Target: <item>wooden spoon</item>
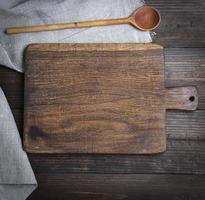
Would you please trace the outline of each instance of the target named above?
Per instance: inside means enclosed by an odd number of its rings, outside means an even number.
[[[117,25],[122,24],[130,24],[141,30],[145,31],[149,31],[154,29],[158,27],[160,23],[161,18],[159,13],[155,8],[145,5],[140,7],[139,7],[132,15],[126,18],[115,19],[99,20],[94,21],[76,22],[71,23],[53,24],[35,26],[19,27],[14,27],[8,28],[6,29],[6,33],[10,34],[19,33],[23,33],[36,32],[45,31],[58,30],[76,28],[90,27],[97,26]]]

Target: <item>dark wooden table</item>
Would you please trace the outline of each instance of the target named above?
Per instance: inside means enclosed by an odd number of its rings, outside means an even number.
[[[165,47],[166,82],[167,87],[193,85],[198,88],[199,96],[199,104],[197,112],[177,112],[171,111],[167,113],[166,133],[167,135],[167,151],[163,154],[151,156],[121,155],[44,155],[30,154],[29,157],[37,179],[39,184],[38,189],[30,196],[29,200],[84,199],[128,199],[153,200],[157,199],[176,200],[205,200],[205,92],[205,0],[196,0],[151,0],[146,3],[156,6],[160,11],[162,15],[162,22],[161,26],[157,31],[154,41]],[[0,85],[4,91],[9,102],[20,132],[22,135],[23,119],[23,75],[5,68],[0,68]]]

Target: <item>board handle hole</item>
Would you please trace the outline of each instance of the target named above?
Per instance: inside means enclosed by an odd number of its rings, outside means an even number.
[[[190,96],[189,99],[190,102],[194,102],[195,101],[195,97],[194,96]]]

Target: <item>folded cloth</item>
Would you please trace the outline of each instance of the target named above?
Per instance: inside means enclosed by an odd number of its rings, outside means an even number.
[[[141,6],[143,2],[139,0],[102,0],[98,1],[90,0],[34,0],[36,1],[31,0],[27,1],[24,1],[9,9],[5,9],[0,8],[0,64],[14,69],[23,72],[23,52],[26,46],[31,43],[46,43],[50,42],[61,43],[81,43],[79,42],[88,43],[104,43],[110,42],[117,43],[115,42],[128,43],[135,42],[140,43],[151,42],[151,38],[149,32],[143,32],[129,25],[116,25],[104,27],[96,27],[76,29],[71,29],[56,31],[52,31],[33,33],[29,33],[10,35],[6,34],[4,30],[9,27],[18,26],[39,25],[53,23],[57,23],[103,19],[126,17],[130,15],[135,9]],[[9,0],[13,2],[9,5],[15,5],[14,0]]]
[[[25,48],[28,44],[35,43],[102,43],[142,43],[151,42],[150,33],[141,31],[129,25],[119,25],[104,27],[97,27],[77,29],[71,29],[56,31],[32,33],[9,35],[5,34],[4,30],[9,27],[15,26],[38,25],[53,23],[57,23],[103,19],[126,17],[130,15],[134,10],[144,4],[141,0],[101,0],[99,1],[91,0],[8,0],[0,0],[0,64],[23,73],[23,53]],[[0,88],[0,200],[21,200],[26,199],[29,194],[34,190],[37,184],[26,154],[23,150],[18,131],[13,117],[5,97]]]
[[[36,188],[37,184],[36,180],[29,162],[26,154],[23,150],[21,141],[14,119],[6,99],[4,95],[2,90],[0,88],[0,200],[18,200],[26,199],[28,195]]]

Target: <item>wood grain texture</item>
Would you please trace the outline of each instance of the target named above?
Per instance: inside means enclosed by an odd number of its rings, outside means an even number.
[[[154,44],[143,45],[139,44],[43,44],[39,45],[33,45],[28,48],[26,54],[25,91],[25,112],[24,135],[24,143],[25,147],[28,152],[43,153],[119,153],[123,154],[142,153],[158,153],[165,150],[165,112],[166,108],[171,109],[195,110],[197,106],[198,100],[196,89],[191,87],[170,89],[166,91],[164,85],[164,57],[162,47]]]
[[[86,199],[87,200],[105,200],[109,199],[118,200],[134,200],[138,199],[143,200],[154,200],[158,199],[175,200],[183,200],[187,199],[194,200],[201,200],[205,198],[204,188],[205,182],[205,176],[171,175],[146,175],[142,174],[140,175],[132,174],[126,175],[128,174],[66,174],[56,173],[50,174],[36,174],[39,181],[39,189],[34,192],[29,199],[30,200],[40,199],[47,200],[54,200],[58,199],[65,200],[69,199],[76,200]]]
[[[191,85],[196,86],[198,91],[199,99],[198,109],[205,109],[205,52],[205,48],[166,48],[164,53],[165,55],[165,83],[166,87],[175,87]],[[12,70],[7,69],[1,66],[0,71],[0,85],[4,91],[7,97],[9,104],[12,109],[23,109],[23,79],[24,79],[23,75]]]
[[[168,87],[174,87],[190,85],[196,86],[198,91],[199,99],[198,109],[205,109],[205,48],[189,48],[185,49],[177,48],[170,48],[166,49],[165,50],[165,85]]]
[[[47,155],[29,155],[30,159],[34,168],[37,173],[50,172],[55,173],[59,172],[64,173],[117,173],[154,173],[195,174],[205,174],[204,153],[204,145],[205,115],[204,110],[200,110],[192,113],[182,112],[168,112],[166,117],[167,149],[166,153],[152,157],[142,156],[127,156],[117,155],[113,156],[109,155]],[[173,87],[191,85],[196,85],[199,95],[199,102],[198,109],[204,109],[205,103],[205,48],[169,48],[165,50],[165,83],[167,87]],[[14,71],[1,67],[0,70],[0,85],[4,91],[11,107],[21,135],[22,135],[23,131],[23,75]]]
[[[62,154],[64,155],[54,154],[50,155],[46,154],[29,154],[29,156],[32,166],[36,173],[57,173],[55,172],[64,173],[122,173],[126,174],[133,173],[158,173],[163,174],[167,173],[176,174],[205,174],[205,137],[204,133],[205,127],[205,110],[199,110],[194,112],[177,112],[171,111],[167,112],[166,121],[166,127],[167,149],[165,153],[152,156],[142,155],[140,156],[130,155],[76,155]],[[23,113],[19,110],[12,110],[17,121],[17,124],[21,133],[23,133],[22,120]]]
[[[30,46],[26,53],[25,94],[25,108],[24,143],[25,147],[28,152],[49,153],[147,153],[157,153],[165,150],[165,136],[164,132],[165,108],[159,109],[163,102],[164,83],[163,54],[162,47],[157,45],[101,44],[51,44],[49,45],[38,45]]]
[[[197,91],[195,87],[180,87],[176,88],[170,88],[166,90],[165,95],[165,106],[168,111],[168,109],[172,110],[174,109],[176,110],[180,110],[191,111],[196,110],[196,109],[198,105],[198,95]]]
[[[159,10],[162,19],[161,22],[160,27],[156,30],[156,34],[154,38],[154,42],[158,43],[165,47],[205,47],[205,39],[204,35],[205,25],[204,21],[205,21],[205,0],[197,0],[199,1],[192,0],[186,1],[188,0],[174,0],[170,1],[166,0],[147,0],[146,3],[155,7]]]

